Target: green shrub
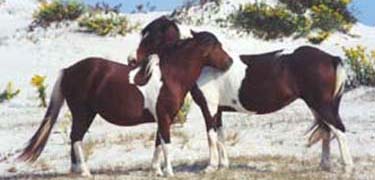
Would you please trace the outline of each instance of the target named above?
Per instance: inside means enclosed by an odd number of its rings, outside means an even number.
[[[353,48],[347,48],[343,47],[343,51],[345,52],[346,60],[347,63],[351,69],[353,73],[353,77],[349,77],[349,86],[354,87],[360,85],[362,85],[375,86],[375,50],[370,53],[366,52],[366,48],[359,45]]]
[[[81,1],[75,0],[55,0],[51,2],[41,2],[39,8],[35,11],[33,16],[34,20],[32,24],[33,27],[40,26],[45,27],[49,26],[52,22],[60,22],[66,20],[74,20],[76,19],[85,12],[86,7]]]
[[[265,39],[272,39],[279,38],[287,36],[291,36],[297,29],[298,20],[298,16],[291,13],[285,8],[280,6],[274,7],[269,6],[264,3],[260,3],[256,4],[248,3],[250,4],[241,5],[238,11],[230,15],[230,19],[234,26],[248,32],[252,32],[257,37]]]
[[[133,30],[137,28],[137,26],[133,26],[131,25],[126,17],[114,12],[104,13],[100,12],[96,12],[94,13],[89,13],[85,16],[79,19],[79,26],[85,30],[85,31],[97,34],[102,36],[109,35],[115,35],[119,34],[121,35],[125,35]]]
[[[313,0],[307,1],[285,0],[278,0],[283,4],[289,9],[293,12],[299,14],[304,14],[307,10],[311,10],[310,15],[311,13],[311,19],[314,23],[313,22],[312,28],[319,29],[319,30],[331,32],[336,31],[340,31],[345,32],[349,29],[351,24],[356,22],[356,19],[350,11],[349,12],[348,6],[351,2],[351,0]]]
[[[1,94],[0,92],[0,103],[7,101],[9,101],[19,94],[20,92],[20,90],[18,89],[14,89],[12,82],[8,82],[8,83],[5,89]]]
[[[342,15],[334,9],[328,7],[328,6],[324,4],[321,4],[314,6],[311,9],[311,13],[312,11],[311,17],[313,21],[312,28],[318,29],[329,32],[336,31],[347,32],[350,28],[351,22],[349,22],[345,21],[344,16]]]
[[[174,119],[173,123],[177,124],[181,124],[181,125],[185,123],[187,119],[187,116],[191,106],[191,102],[192,102],[191,96],[187,96],[184,101],[184,103],[180,110],[178,112]]]
[[[308,41],[312,43],[313,44],[319,44],[330,36],[330,33],[328,32],[323,31],[321,32],[320,32],[316,35],[312,36],[308,36]]]
[[[348,9],[348,4],[352,1],[348,0],[337,0],[333,1],[329,0],[314,0],[308,1],[286,0],[279,0],[279,3],[273,7],[261,2],[262,3],[250,3],[243,5],[237,10],[229,16],[229,20],[233,26],[247,32],[252,32],[256,37],[268,40],[271,39],[286,37],[292,37],[297,38],[310,36],[308,41],[315,43],[319,43],[326,39],[330,33],[338,31],[346,33],[349,31],[352,25],[356,20]],[[319,32],[317,37],[312,37],[309,33],[315,33]]]

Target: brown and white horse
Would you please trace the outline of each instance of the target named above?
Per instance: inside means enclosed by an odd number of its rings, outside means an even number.
[[[63,70],[54,87],[49,106],[41,125],[19,157],[20,160],[29,161],[35,161],[40,155],[47,142],[50,133],[57,119],[60,110],[65,99],[72,114],[71,149],[72,172],[87,176],[91,176],[84,159],[81,141],[93,121],[94,117],[98,114],[110,123],[122,126],[131,126],[151,122],[157,122],[158,126],[156,138],[156,159],[153,159],[154,168],[159,175],[163,174],[159,164],[160,154],[163,150],[166,166],[166,175],[174,175],[168,154],[168,147],[170,143],[170,126],[175,115],[180,108],[187,93],[194,85],[201,73],[202,68],[208,66],[225,71],[232,65],[232,59],[221,47],[220,43],[213,34],[206,32],[192,33],[193,38],[178,41],[172,46],[167,44],[162,46],[162,50],[156,55],[151,55],[149,61],[144,61],[136,68],[99,58],[87,58]],[[159,65],[159,58],[162,59]]]
[[[344,126],[339,115],[339,106],[345,80],[345,73],[340,58],[328,54],[316,48],[305,46],[297,49],[292,54],[282,54],[282,50],[256,55],[236,55],[233,66],[224,73],[218,73],[205,71],[191,91],[193,99],[200,107],[206,122],[210,151],[210,161],[206,171],[214,170],[220,166],[228,166],[228,159],[224,144],[223,132],[221,115],[223,111],[236,111],[254,114],[264,114],[273,112],[282,108],[299,98],[303,99],[314,114],[315,122],[311,130],[309,141],[310,146],[322,139],[322,145],[321,168],[330,169],[330,133],[332,132],[338,141],[343,163],[347,170],[351,170],[353,163],[347,144]],[[142,33],[148,36],[141,41],[141,45],[137,50],[137,58],[135,64],[141,62],[148,54],[158,52],[159,48],[153,42],[160,42],[167,37],[170,44],[179,39],[179,29],[172,20],[158,18],[153,23],[164,26],[162,32],[155,28],[145,29]]]

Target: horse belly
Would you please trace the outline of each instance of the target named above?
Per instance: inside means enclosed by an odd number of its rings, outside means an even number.
[[[281,109],[292,102],[297,98],[296,94],[287,86],[276,86],[272,88],[270,87],[264,87],[260,86],[254,86],[243,89],[240,90],[240,101],[242,106],[248,111],[255,112],[258,114],[264,114],[273,112]]]
[[[96,106],[95,108],[98,113],[107,121],[114,124],[126,126],[139,124],[144,122],[143,118],[144,108],[144,99],[141,92],[134,86],[130,85],[124,85],[113,87],[108,85],[100,94],[96,102]]]

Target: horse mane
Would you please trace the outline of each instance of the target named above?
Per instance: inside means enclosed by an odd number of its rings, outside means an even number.
[[[173,19],[169,17],[165,16],[161,16],[147,25],[141,32],[142,37],[146,35],[146,33],[151,33],[156,31],[160,31],[160,28],[163,32],[164,31],[169,27],[171,26],[176,30],[177,34],[179,40],[180,38],[181,34],[179,29],[176,23],[176,20]]]
[[[150,60],[144,61],[135,69],[131,71],[134,71],[129,73],[130,82],[138,85],[141,86],[145,85],[153,75],[153,71],[159,64],[159,57],[156,55],[151,55],[147,58]]]
[[[285,50],[281,49],[279,50],[277,50],[260,54],[249,54],[241,55],[239,56],[242,62],[249,65],[252,62],[257,61],[261,61],[266,59],[269,60],[273,60],[278,59],[281,55],[281,53]]]
[[[193,40],[196,40],[200,42],[199,44],[204,45],[212,44],[217,43],[220,41],[211,33],[204,31],[196,33],[195,37],[192,37],[184,39],[180,39],[170,47],[177,48],[179,48],[184,47],[190,45],[191,42],[193,42]]]

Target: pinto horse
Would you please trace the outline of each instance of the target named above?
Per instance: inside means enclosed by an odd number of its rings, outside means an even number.
[[[297,49],[292,53],[283,55],[281,50],[263,54],[247,55],[237,55],[231,68],[227,72],[208,76],[202,75],[191,91],[193,99],[201,109],[205,120],[208,136],[210,155],[210,161],[206,171],[216,170],[219,166],[227,167],[229,163],[224,144],[222,121],[222,111],[235,111],[256,114],[262,114],[271,113],[284,107],[299,98],[304,100],[315,116],[315,121],[310,130],[311,134],[308,144],[310,146],[322,139],[322,145],[321,166],[324,171],[330,169],[330,149],[331,131],[338,141],[342,159],[346,170],[351,171],[353,164],[352,158],[348,149],[344,126],[339,115],[339,106],[343,91],[345,79],[345,73],[340,58],[328,54],[316,48],[305,46]],[[148,54],[160,51],[159,47],[155,46],[156,42],[160,43],[161,39],[168,37],[168,43],[172,43],[180,38],[178,29],[173,20],[161,17],[152,23],[164,26],[163,30],[150,27],[141,33],[148,35],[141,42],[137,52],[136,64],[143,61]]]
[[[47,142],[50,133],[65,99],[73,118],[71,135],[71,171],[86,176],[91,176],[84,159],[81,142],[97,113],[107,121],[116,125],[129,126],[152,122],[157,122],[158,126],[156,138],[157,159],[152,160],[158,162],[161,151],[163,151],[166,164],[166,175],[174,175],[168,154],[168,146],[170,142],[170,127],[173,118],[182,105],[187,92],[192,88],[199,76],[203,67],[208,66],[225,71],[232,65],[232,59],[221,47],[220,43],[213,34],[206,32],[192,33],[193,38],[178,41],[172,46],[165,46],[163,51],[157,55],[151,55],[150,61],[145,61],[136,68],[99,58],[87,58],[63,70],[55,84],[47,111],[39,128],[18,158],[25,161],[35,161],[40,155]],[[158,174],[163,174],[160,167],[155,165],[155,169]],[[159,65],[159,58],[163,59]]]

